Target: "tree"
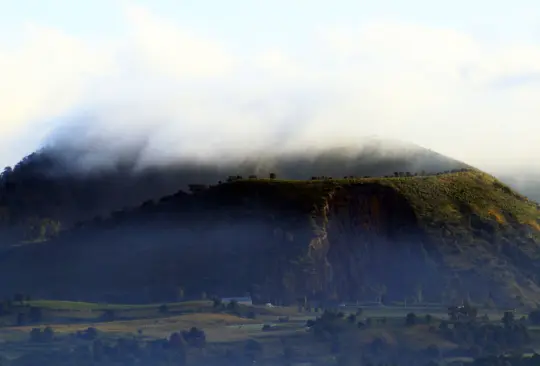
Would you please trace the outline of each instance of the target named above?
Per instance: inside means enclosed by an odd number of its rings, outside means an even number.
[[[423,301],[423,288],[422,284],[418,284],[415,286],[416,298],[417,303],[422,303]]]
[[[41,329],[39,328],[33,328],[30,332],[30,340],[33,342],[39,342],[42,340],[42,336]]]
[[[43,315],[42,309],[38,307],[32,307],[30,308],[29,317],[31,322],[38,323],[42,321]]]
[[[185,341],[180,333],[176,332],[170,335],[168,342],[169,349],[171,349],[176,351],[185,352],[185,350],[186,346]]]
[[[374,287],[374,291],[376,292],[377,296],[377,303],[378,301],[381,305],[383,302],[383,300],[387,292],[387,289],[385,285],[383,284],[379,284]]]
[[[178,301],[182,301],[184,297],[184,291],[183,287],[178,287],[177,290],[177,297]]]
[[[234,312],[237,312],[239,310],[239,306],[238,301],[237,301],[233,299],[227,305],[227,310]]]
[[[54,330],[50,327],[49,326],[44,329],[42,337],[43,337],[43,341],[48,342],[52,341],[54,338]]]
[[[218,309],[222,308],[223,304],[221,299],[216,297],[216,298],[213,299],[213,307],[214,309]]]
[[[298,308],[298,312],[301,312],[307,308],[307,297],[303,296],[305,297],[298,298],[297,301]]]
[[[407,326],[412,326],[416,324],[417,320],[416,314],[411,312],[412,313],[408,313],[406,317],[406,321],[405,322]]]
[[[188,331],[182,331],[182,335],[185,341],[191,346],[198,348],[203,348],[206,344],[206,336],[204,331],[199,329],[195,327],[193,327]]]
[[[96,328],[94,327],[88,327],[85,333],[87,339],[90,340],[94,340],[98,337],[98,333]]]
[[[26,314],[22,313],[18,313],[17,318],[17,325],[24,325],[26,322]]]
[[[108,309],[103,313],[102,318],[104,321],[114,321],[116,316],[115,311],[111,309]]]
[[[270,179],[276,179],[276,173],[270,173],[269,176]]]
[[[501,321],[504,325],[506,328],[510,328],[514,323],[515,318],[514,317],[514,313],[511,311],[505,311],[502,319],[501,320]]]
[[[159,312],[163,314],[164,313],[168,313],[169,310],[167,304],[161,304],[159,308]]]

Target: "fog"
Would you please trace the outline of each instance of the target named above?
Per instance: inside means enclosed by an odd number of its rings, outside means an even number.
[[[18,33],[16,45],[0,43],[0,77],[6,87],[1,94],[0,162],[11,166],[26,154],[43,147],[60,152],[70,164],[84,169],[114,165],[119,159],[134,162],[134,168],[183,162],[213,164],[233,163],[255,157],[270,157],[346,146],[361,150],[371,136],[414,143],[496,174],[516,170],[520,173],[538,169],[537,125],[539,88],[536,77],[540,63],[540,49],[536,43],[512,39],[494,43],[466,30],[385,19],[372,19],[356,26],[328,24],[292,35],[289,43],[275,46],[275,42],[264,40],[253,49],[241,48],[242,40],[221,35],[217,28],[202,32],[199,28],[181,24],[165,12],[124,2],[118,13],[120,31],[108,37],[83,37],[51,24],[30,23]],[[403,154],[392,143],[384,147],[385,154]]]

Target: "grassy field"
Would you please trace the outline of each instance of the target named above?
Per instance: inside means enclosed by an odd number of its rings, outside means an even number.
[[[61,311],[63,310],[70,311],[79,311],[86,312],[112,310],[124,311],[143,310],[154,310],[159,308],[163,303],[153,304],[137,304],[133,305],[123,304],[106,304],[82,302],[68,301],[42,300],[26,301],[23,303],[33,306],[40,307],[46,309]],[[212,301],[200,300],[202,301],[196,301],[172,303],[167,303],[168,308],[175,310],[189,309],[193,310],[202,307],[212,307]]]
[[[327,347],[323,343],[314,348],[314,337],[306,327],[306,321],[320,316],[321,312],[298,312],[297,307],[281,307],[269,308],[262,306],[241,306],[237,314],[231,314],[224,311],[215,311],[210,301],[197,301],[168,304],[169,311],[165,313],[158,311],[161,304],[139,305],[113,305],[77,302],[39,300],[27,302],[23,305],[39,306],[46,310],[46,319],[40,324],[0,327],[0,354],[12,358],[34,351],[46,351],[52,349],[68,352],[74,346],[88,347],[88,342],[79,339],[74,335],[91,327],[96,328],[100,338],[106,341],[114,341],[120,338],[144,341],[167,338],[173,333],[196,327],[204,330],[208,344],[207,350],[218,354],[229,347],[241,347],[249,340],[255,340],[264,345],[267,354],[282,354],[284,344],[294,348],[301,358],[323,358],[329,355]],[[351,334],[356,346],[369,344],[377,339],[384,339],[388,345],[406,348],[420,352],[430,345],[436,346],[443,352],[456,350],[458,346],[434,332],[432,328],[438,326],[440,320],[447,319],[446,309],[442,307],[386,307],[364,306],[362,315],[359,320],[371,319],[373,324],[359,332],[354,322],[346,332]],[[31,330],[36,327],[43,328],[47,326],[53,327],[56,341],[46,344],[29,342]],[[119,318],[112,321],[101,321],[95,315],[112,308]],[[504,311],[479,311],[479,315],[487,314],[494,323],[499,323]],[[418,316],[418,325],[411,327],[405,326],[405,316],[412,311]],[[540,333],[538,327],[530,326],[530,332],[535,342],[540,340]],[[346,315],[356,313],[356,307],[340,308]],[[68,320],[67,314],[78,314],[77,321]],[[433,318],[432,323],[425,323],[425,317],[429,313]],[[272,330],[263,330],[263,325],[272,325]],[[245,316],[248,312],[257,314],[254,318]],[[287,322],[279,321],[284,317],[288,317]],[[385,318],[384,324],[376,320]],[[456,360],[455,356],[448,361]]]

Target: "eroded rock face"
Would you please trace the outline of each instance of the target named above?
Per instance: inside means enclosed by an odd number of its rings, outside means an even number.
[[[436,280],[435,264],[429,253],[429,242],[420,227],[413,211],[405,199],[392,190],[378,185],[363,185],[350,189],[337,191],[332,194],[321,211],[320,232],[311,242],[310,257],[315,260],[318,274],[322,277],[315,292],[321,292],[324,297],[352,301],[370,298],[374,300],[382,298],[401,300],[413,294],[412,289],[416,289],[416,296],[423,297],[432,293],[430,289]]]

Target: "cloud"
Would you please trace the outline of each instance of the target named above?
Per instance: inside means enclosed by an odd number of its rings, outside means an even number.
[[[540,151],[535,139],[540,131],[537,121],[540,114],[540,86],[536,79],[522,76],[540,74],[540,45],[531,43],[491,43],[456,30],[380,20],[351,27],[327,27],[311,34],[304,44],[293,47],[262,45],[257,50],[241,49],[218,33],[204,36],[140,6],[126,5],[124,9],[125,30],[115,39],[88,39],[69,35],[63,30],[34,25],[26,27],[17,47],[0,47],[0,79],[6,87],[0,88],[0,133],[1,159],[4,164],[15,162],[21,155],[36,148],[40,142],[83,145],[101,154],[115,154],[131,144],[143,144],[143,161],[189,158],[211,159],[242,156],[264,151],[300,150],[310,147],[330,147],[358,142],[364,136],[371,135],[408,140],[484,168],[495,169],[520,161],[539,168],[537,157]]]
[[[142,68],[146,67],[168,78],[189,79],[202,79],[220,77],[231,73],[235,57],[229,53],[223,44],[199,37],[188,30],[183,29],[177,26],[172,22],[154,15],[145,8],[140,6],[132,5],[126,7],[125,15],[131,25],[130,34],[133,54],[141,64]]]

